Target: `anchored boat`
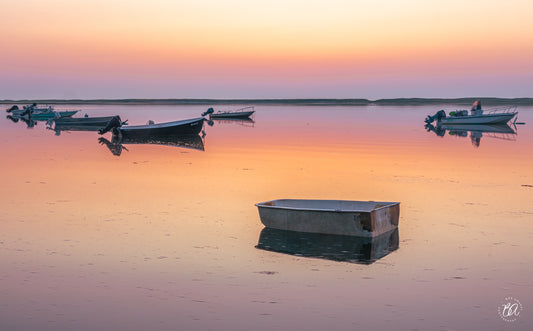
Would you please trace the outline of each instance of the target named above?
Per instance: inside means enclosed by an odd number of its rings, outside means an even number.
[[[428,115],[424,122],[430,124],[436,121],[437,125],[446,124],[450,125],[459,124],[505,124],[518,114],[516,110],[517,106],[511,106],[498,108],[494,108],[487,110],[482,109],[480,100],[476,100],[473,104],[469,114],[468,110],[461,110],[453,111],[448,114],[443,110],[438,111],[435,115],[431,116]]]
[[[87,116],[78,118],[74,117],[66,117],[58,118],[53,121],[54,125],[52,129],[52,124],[50,124],[50,129],[55,131],[56,135],[60,135],[62,131],[98,131],[101,129],[105,128],[108,123],[114,118],[114,116],[92,117]]]
[[[105,128],[98,131],[101,135],[113,129],[113,133],[119,135],[123,138],[133,138],[154,137],[172,135],[176,135],[199,134],[202,130],[204,119],[203,117],[178,121],[159,123],[151,123],[144,125],[126,126],[121,122],[120,117],[115,116],[108,124]]]
[[[46,120],[55,118],[70,117],[77,113],[79,110],[67,110],[57,111],[51,106],[43,106],[39,107],[36,103],[30,104],[32,105],[25,106],[21,109],[16,105],[15,105],[5,111],[12,114],[12,116],[17,116],[22,117],[24,116],[29,117],[35,120]]]
[[[313,200],[291,199],[281,199],[257,203],[261,221],[266,227],[278,229],[305,232],[370,237],[374,237],[392,230],[398,227],[399,219],[399,202],[354,201],[338,200]]]
[[[91,117],[88,116],[84,117],[75,117],[59,118],[54,121],[56,125],[67,126],[90,126],[102,128],[104,127],[112,120],[114,116]]]
[[[210,115],[210,119],[246,119],[250,117],[255,111],[253,106],[249,106],[251,107],[246,107],[232,111],[220,111],[214,112],[213,108],[209,108],[204,114],[201,114],[204,116],[208,114]]]

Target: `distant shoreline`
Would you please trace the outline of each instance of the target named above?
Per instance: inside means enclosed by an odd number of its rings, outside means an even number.
[[[0,104],[28,104],[32,103],[45,104],[85,104],[118,105],[248,105],[295,105],[318,106],[356,106],[379,105],[403,105],[407,106],[433,104],[463,104],[470,105],[474,100],[479,100],[486,105],[533,105],[533,98],[523,98],[466,97],[462,98],[401,98],[372,100],[364,99],[329,99],[325,98],[321,99],[39,99],[31,100],[27,99],[13,100],[0,100]]]

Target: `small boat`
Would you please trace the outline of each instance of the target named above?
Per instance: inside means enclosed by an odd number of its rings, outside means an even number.
[[[152,122],[145,125],[125,126],[121,121],[119,116],[115,116],[104,129],[98,130],[101,135],[113,129],[113,133],[119,135],[123,138],[131,138],[156,137],[171,135],[176,135],[199,134],[202,130],[204,119],[203,117],[178,121],[159,123],[156,124]]]
[[[68,126],[94,126],[98,127],[103,128],[114,118],[114,116],[92,117],[85,116],[87,117],[63,117],[55,120],[55,125]]]
[[[436,121],[437,125],[442,124],[454,125],[455,124],[505,124],[518,114],[516,111],[516,106],[511,106],[499,108],[495,108],[488,110],[483,110],[481,107],[481,102],[477,99],[473,104],[469,114],[467,110],[459,110],[451,112],[447,115],[445,111],[443,110],[438,111],[435,115],[431,116],[428,115],[424,122],[430,124]]]
[[[11,113],[14,115],[20,115],[18,116],[26,115],[30,113],[40,113],[45,112],[43,113],[53,112],[54,108],[51,106],[40,106],[40,107],[35,103],[25,106],[23,106],[21,110],[18,106],[19,105],[14,105],[6,110],[6,112]]]
[[[359,237],[340,235],[313,233],[282,230],[265,227],[261,232],[258,243],[255,247],[262,250],[286,254],[300,257],[315,258],[344,262],[363,264],[371,264],[399,248],[399,232],[397,228],[393,230],[375,237]]]
[[[5,111],[13,114],[15,116],[25,116],[30,117],[35,120],[46,120],[55,118],[70,117],[77,113],[79,110],[69,110],[57,111],[51,106],[43,106],[39,107],[36,103],[30,104],[32,105],[25,106],[21,109],[16,105],[15,105]]]
[[[255,111],[253,106],[249,106],[251,107],[246,107],[232,111],[221,111],[213,112],[209,113],[209,110],[213,110],[210,108],[207,113],[209,114],[211,119],[245,119],[250,117]]]
[[[62,118],[66,117],[70,117],[77,113],[79,111],[77,110],[74,110],[70,111],[53,111],[49,112],[31,113],[29,115],[30,118],[37,120],[44,120]]]
[[[48,128],[55,131],[56,135],[60,135],[62,131],[98,131],[106,127],[106,126],[115,116],[106,116],[104,117],[83,117],[79,118],[73,117],[64,117],[55,119],[52,124],[50,122]]]
[[[284,230],[317,233],[355,236],[364,237],[374,237],[392,230],[398,227],[399,219],[399,202],[354,201],[338,200],[314,200],[292,199],[280,199],[255,204],[258,208],[261,221],[266,227]]]

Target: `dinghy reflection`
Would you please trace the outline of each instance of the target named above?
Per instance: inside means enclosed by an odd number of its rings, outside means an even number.
[[[476,148],[480,146],[481,138],[486,137],[511,141],[516,141],[517,132],[507,124],[471,124],[437,125],[436,127],[431,124],[426,124],[425,127],[428,132],[434,132],[437,136],[444,137],[447,131],[449,135],[459,137],[470,137],[472,145]]]
[[[99,138],[99,143],[108,147],[113,155],[120,156],[123,150],[130,151],[123,145],[136,144],[134,145],[144,144],[155,145],[170,146],[204,151],[204,145],[203,140],[198,134],[178,135],[152,136],[138,137],[125,137],[119,134],[113,133],[111,141],[103,137]]]
[[[265,227],[261,232],[258,244],[256,248],[268,251],[283,253],[296,256],[308,257],[362,264],[371,264],[399,248],[399,235],[398,228],[373,238],[356,237],[352,236],[336,235],[302,232],[275,229]]]

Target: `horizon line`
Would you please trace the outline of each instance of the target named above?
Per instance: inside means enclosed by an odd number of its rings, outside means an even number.
[[[383,105],[403,105],[446,103],[471,103],[476,100],[493,104],[500,104],[512,102],[521,105],[533,105],[533,97],[517,97],[513,98],[491,97],[471,97],[449,98],[428,98],[412,97],[410,98],[387,98],[372,100],[364,98],[256,98],[233,98],[229,99],[209,98],[105,98],[83,99],[60,99],[56,98],[42,99],[4,99],[0,100],[0,104],[19,103],[45,103],[68,104],[144,104],[167,105],[193,105],[216,104],[244,104],[248,103],[261,104],[289,104],[312,105],[370,105],[374,104]]]

